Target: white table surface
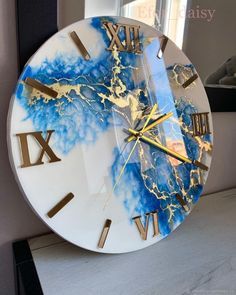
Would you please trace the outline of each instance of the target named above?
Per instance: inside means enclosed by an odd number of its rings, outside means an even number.
[[[110,294],[114,295],[119,294],[137,295],[142,294],[149,295],[208,294],[236,294],[236,189],[226,191],[202,197],[191,214],[181,226],[168,237],[160,242],[143,250],[131,253],[118,255],[98,254],[84,250],[66,242],[54,234],[45,235],[37,238],[30,239],[29,243],[35,263],[44,294],[49,295],[100,294],[105,295]]]

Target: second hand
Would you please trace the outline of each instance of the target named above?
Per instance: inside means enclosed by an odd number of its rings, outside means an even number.
[[[116,181],[113,187],[112,192],[113,193],[118,184],[119,183],[122,176],[129,161],[140,139],[139,137],[138,137],[133,147],[130,152],[130,153],[127,158],[127,159],[124,164]],[[157,104],[155,104],[152,109],[141,131],[141,133],[143,132],[156,111],[157,107]],[[111,197],[111,195],[110,194],[106,202],[105,203],[104,208],[105,208],[107,204]]]
[[[125,162],[125,163],[122,168],[120,173],[113,188],[112,192],[114,192],[115,189],[118,184],[119,183],[122,176],[124,172],[125,168],[127,165],[140,139],[138,136],[133,147],[130,152],[129,156],[128,156],[126,161]],[[149,115],[141,131],[141,133],[143,132],[151,119],[156,111],[157,108],[157,104],[155,104],[152,109],[152,110]]]

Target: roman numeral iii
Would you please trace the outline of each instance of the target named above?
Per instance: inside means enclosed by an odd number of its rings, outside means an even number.
[[[133,220],[134,220],[141,237],[143,240],[147,240],[148,231],[150,215],[151,216],[153,217],[153,233],[154,231],[153,237],[159,235],[158,217],[158,213],[155,211],[156,212],[148,213],[145,216],[145,224],[144,226],[141,220],[141,216],[134,217]]]
[[[62,161],[55,154],[49,145],[49,143],[51,136],[54,131],[55,130],[48,130],[47,132],[46,139],[44,139],[42,135],[44,133],[40,131],[38,132],[20,133],[15,135],[19,138],[19,140],[21,149],[22,161],[21,168],[29,167],[44,164],[43,159],[44,154],[46,154],[49,160],[49,163],[60,161]],[[34,138],[35,141],[39,144],[41,151],[38,159],[33,163],[31,162],[29,149],[28,138],[29,136]]]
[[[122,24],[114,24],[111,22],[105,22],[103,23],[107,31],[109,37],[111,41],[109,47],[106,49],[111,51],[115,49],[115,46],[118,51],[129,52],[138,53],[142,53],[140,46],[139,31],[139,26]],[[121,40],[121,35],[126,37],[123,39],[125,40]]]
[[[192,123],[193,127],[193,136],[200,136],[212,133],[210,132],[209,121],[209,113],[193,113],[195,114],[191,114]]]

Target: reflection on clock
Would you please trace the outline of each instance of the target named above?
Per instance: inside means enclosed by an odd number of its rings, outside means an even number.
[[[167,236],[184,220],[200,197],[210,167],[212,148],[212,126],[209,105],[200,80],[194,68],[180,50],[167,38],[152,28],[135,21],[116,17],[98,17],[76,23],[59,32],[44,44],[25,67],[17,85],[12,101],[9,113],[9,149],[12,166],[26,198],[37,213],[53,230],[69,241],[84,248],[100,252],[117,253],[132,251],[148,246]]]

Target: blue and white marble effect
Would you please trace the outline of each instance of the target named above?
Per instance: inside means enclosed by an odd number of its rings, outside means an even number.
[[[123,108],[108,99],[102,99],[103,95],[108,98],[113,95],[118,100],[124,100],[130,94],[135,95],[135,99],[140,102],[140,108],[153,104],[157,101],[160,113],[174,112],[174,116],[159,127],[156,132],[161,142],[166,145],[166,137],[174,141],[178,140],[184,142],[186,154],[189,158],[199,160],[201,153],[201,148],[198,143],[187,131],[192,130],[191,113],[198,111],[189,101],[180,98],[175,99],[172,94],[163,60],[152,61],[160,41],[156,40],[145,42],[146,37],[142,36],[145,46],[144,51],[151,79],[140,81],[138,93],[134,94],[137,87],[132,77],[133,70],[142,67],[140,60],[140,55],[120,52],[118,61],[110,51],[102,50],[99,56],[88,61],[79,56],[76,61],[71,62],[69,55],[62,55],[59,51],[53,60],[45,59],[41,66],[33,67],[28,63],[20,79],[24,80],[28,76],[36,79],[46,85],[53,87],[59,84],[62,89],[66,89],[59,98],[47,100],[41,95],[34,97],[29,101],[29,93],[24,84],[20,83],[16,90],[16,97],[19,103],[26,112],[25,120],[30,120],[34,127],[35,131],[45,131],[51,129],[55,130],[55,149],[66,155],[77,145],[95,145],[100,136],[105,133],[115,124],[117,128],[133,127],[129,118],[131,111],[129,106]],[[140,151],[143,147],[139,145],[134,154],[133,159],[127,166],[123,175],[122,180],[116,189],[115,194],[123,204],[127,212],[128,217],[132,223],[132,217],[158,210],[160,232],[164,237],[168,234],[180,223],[184,220],[186,214],[175,197],[176,193],[181,194],[190,207],[197,202],[203,188],[200,179],[200,172],[191,164],[181,164],[174,166],[167,155],[153,147],[149,147],[148,152],[141,156]],[[111,181],[114,185],[130,149],[124,151],[124,157],[120,158],[120,149],[117,145],[113,152],[114,160],[110,168]],[[105,29],[102,27],[100,18],[91,19],[90,27],[94,28],[108,47],[110,42]],[[119,119],[113,120],[114,109],[125,114]],[[142,170],[142,163],[146,160],[150,162],[150,168]],[[127,87],[118,94],[116,88],[121,83]],[[203,136],[202,141],[211,144],[211,136]],[[113,67],[118,67],[120,71],[113,80],[114,76]],[[178,123],[178,118],[182,118],[182,124]]]

